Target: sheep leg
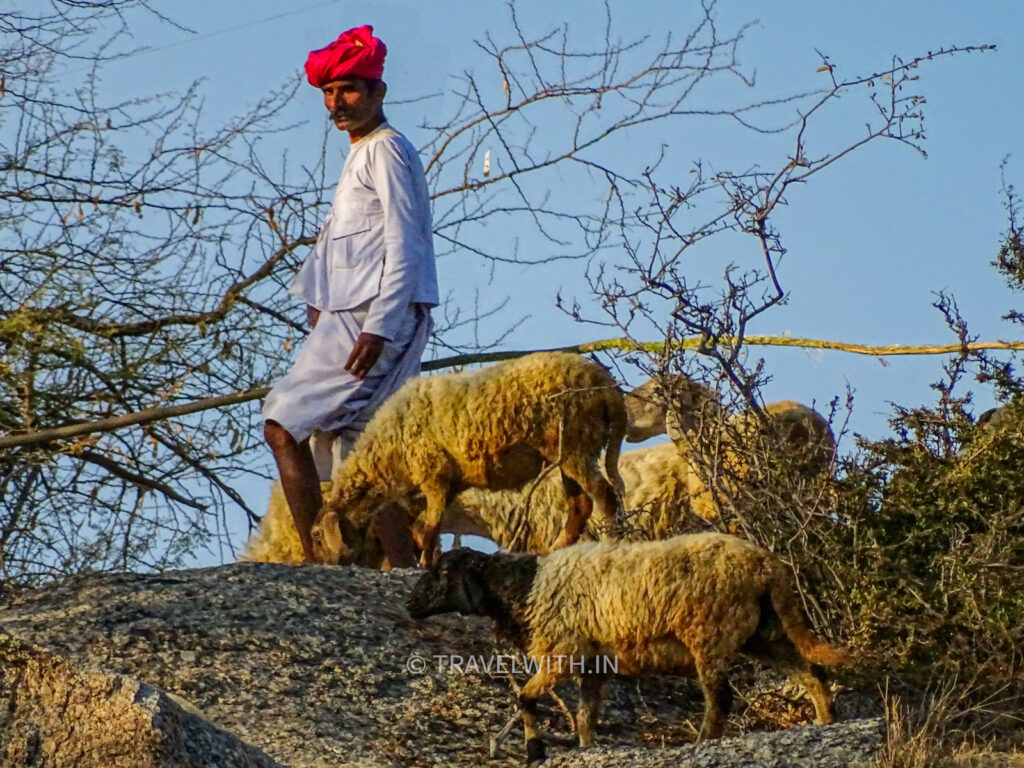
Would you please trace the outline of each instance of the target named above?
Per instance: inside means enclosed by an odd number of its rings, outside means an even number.
[[[615,538],[618,534],[618,517],[621,507],[619,496],[614,487],[601,473],[595,462],[583,459],[579,461],[570,461],[562,465],[563,486],[570,508],[570,514],[563,532],[565,539],[561,546],[574,543],[585,528],[595,503],[600,515],[599,534],[601,538]],[[578,496],[583,496],[583,501],[575,501]],[[566,478],[573,482],[567,483]]]
[[[591,500],[585,493],[580,484],[562,470],[562,483],[568,507],[568,514],[564,528],[552,546],[553,550],[575,543],[582,534],[593,508]]]
[[[420,557],[420,566],[426,568],[436,563],[440,557],[440,532],[442,515],[452,496],[449,486],[442,481],[438,481],[421,487],[427,502],[421,538],[423,548]]]
[[[815,709],[816,716],[814,721],[818,724],[830,724],[835,722],[835,716],[834,701],[823,670],[817,665],[809,664],[807,670],[798,670],[791,673],[791,677],[802,684],[806,689]]]
[[[750,648],[744,648],[744,653],[767,665],[779,670],[804,687],[810,697],[816,713],[815,722],[819,724],[829,724],[835,722],[834,701],[823,669],[817,665],[812,664],[803,658],[788,637],[784,636],[773,641],[759,641],[749,643]]]
[[[553,689],[559,680],[558,675],[552,674],[552,670],[544,668],[536,672],[522,688],[519,695],[519,708],[523,723],[528,766],[542,763],[546,758],[546,752],[544,742],[536,725],[537,705],[540,697]],[[539,666],[545,666],[546,658],[538,658]]]
[[[618,493],[613,486],[602,478],[600,478],[600,489],[596,491],[595,498],[600,516],[600,538],[615,538],[619,536],[619,513],[624,509]]]
[[[607,680],[607,676],[602,674],[585,674],[581,676],[579,707],[576,720],[577,731],[580,747],[590,747],[594,742],[595,730]]]
[[[718,658],[704,658],[695,654],[699,683],[705,699],[705,707],[704,716],[697,740],[701,741],[720,737],[724,729],[725,722],[732,705],[732,692],[728,682],[725,664]]]
[[[384,569],[413,567],[417,561],[414,541],[410,531],[409,512],[397,502],[386,502],[376,510],[370,531],[380,544],[384,558],[381,567]]]

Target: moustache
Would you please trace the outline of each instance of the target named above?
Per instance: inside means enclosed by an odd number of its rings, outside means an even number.
[[[329,119],[333,121],[334,120],[343,119],[352,117],[354,113],[351,111],[340,107],[333,110],[329,113]]]

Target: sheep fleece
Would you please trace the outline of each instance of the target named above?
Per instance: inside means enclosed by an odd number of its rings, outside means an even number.
[[[618,673],[628,675],[676,670],[692,664],[692,657],[674,640],[677,636],[695,653],[716,655],[726,665],[756,630],[760,616],[759,598],[781,585],[790,596],[792,579],[784,565],[765,549],[737,537],[707,532],[651,542],[586,542],[543,556],[527,602],[526,614],[530,629],[529,655],[538,658],[548,655],[589,656],[604,654],[618,658]],[[779,613],[787,633],[805,658],[828,666],[837,662],[837,650],[812,635],[804,623],[802,614],[789,596],[790,606]]]

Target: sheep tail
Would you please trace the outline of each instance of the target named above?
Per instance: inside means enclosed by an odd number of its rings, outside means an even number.
[[[621,395],[616,388],[612,397],[607,397],[605,419],[608,426],[606,447],[604,459],[605,467],[605,475],[615,488],[619,495],[620,503],[624,503],[625,487],[618,468],[621,446],[627,430],[627,415]]]
[[[778,616],[787,636],[796,647],[802,657],[811,663],[826,667],[844,666],[850,663],[850,657],[847,651],[818,637],[809,629],[804,611],[797,601],[793,580],[787,568],[777,561],[773,566],[769,589],[772,607]]]

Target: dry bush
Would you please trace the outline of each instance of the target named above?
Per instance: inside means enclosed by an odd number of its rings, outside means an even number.
[[[878,768],[1017,768],[1024,765],[1024,753],[1011,747],[1006,749],[997,744],[980,745],[973,734],[962,731],[958,727],[967,714],[978,709],[971,701],[974,697],[970,689],[965,690],[956,678],[947,678],[944,682],[933,686],[930,692],[912,704],[907,704],[898,696],[886,696],[886,715],[887,737],[876,764]]]

